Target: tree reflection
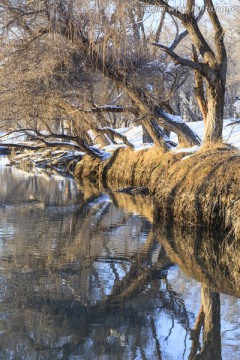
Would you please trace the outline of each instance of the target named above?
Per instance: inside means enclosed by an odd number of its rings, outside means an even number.
[[[163,224],[157,224],[155,221],[155,232],[159,240],[166,250],[169,256],[175,263],[179,264],[183,271],[201,283],[201,307],[193,328],[191,337],[192,343],[189,359],[222,359],[221,350],[221,333],[220,292],[234,296],[239,296],[239,278],[237,275],[239,271],[239,262],[235,261],[239,256],[239,246],[237,240],[225,234],[210,234],[197,227],[189,229],[172,226],[172,228]]]
[[[209,360],[213,359],[220,360],[222,359],[221,352],[220,313],[220,297],[219,293],[213,292],[208,288],[202,285],[201,296],[202,300],[202,304],[201,309],[196,321],[192,334],[193,341],[191,351],[189,358],[190,360],[195,359],[200,359]],[[200,331],[203,326],[203,344],[201,347],[200,335]]]

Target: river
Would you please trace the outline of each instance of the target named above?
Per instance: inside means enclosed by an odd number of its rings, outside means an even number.
[[[163,223],[160,218],[153,226],[152,206],[150,197],[132,196],[115,192],[107,193],[87,184],[76,184],[72,178],[54,174],[30,174],[7,165],[7,157],[0,157],[0,351],[0,359],[72,359],[127,359],[190,359],[202,352],[202,359],[213,359],[236,360],[240,358],[240,309],[238,271],[232,264],[235,256],[223,249],[231,260],[223,260],[212,239],[195,237],[194,231],[184,235],[168,228],[163,231]],[[204,328],[198,328],[201,305],[210,312],[205,314]]]

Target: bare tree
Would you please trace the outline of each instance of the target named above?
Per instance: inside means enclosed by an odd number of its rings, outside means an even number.
[[[163,51],[171,57],[175,63],[194,69],[196,75],[197,95],[203,116],[206,120],[205,128],[204,143],[207,144],[222,141],[222,135],[224,108],[224,101],[227,70],[227,55],[224,43],[224,32],[213,4],[212,0],[204,0],[204,5],[207,10],[214,34],[214,42],[215,50],[212,49],[204,36],[199,26],[195,16],[195,0],[187,0],[184,13],[169,5],[166,1],[158,0],[155,1],[147,0],[143,3],[162,6],[168,14],[170,14],[181,22],[188,32],[194,45],[193,60],[179,56],[172,48],[158,43],[153,44]],[[204,91],[203,80],[206,84],[206,96]],[[198,59],[198,53],[201,57],[201,60]]]

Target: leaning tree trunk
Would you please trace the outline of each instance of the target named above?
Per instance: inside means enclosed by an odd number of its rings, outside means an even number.
[[[115,137],[123,141],[123,143],[133,149],[134,149],[134,145],[130,142],[124,134],[122,134],[118,131],[110,127],[100,127],[96,130],[99,132],[106,135],[109,139],[111,135],[112,136],[114,141],[114,137]]]
[[[149,118],[142,120],[142,124],[145,128],[145,129],[153,140],[154,144],[161,150],[165,152],[171,149],[177,145],[168,138],[168,137],[155,120],[154,118]]]
[[[108,146],[112,144],[112,143],[108,136],[102,132],[98,129],[94,128],[96,129],[92,129],[92,131],[94,135],[94,142],[95,144],[99,144],[102,147]]]
[[[201,141],[197,135],[179,116],[175,116],[166,112],[158,105],[156,103],[154,99],[148,97],[144,91],[133,84],[128,84],[128,87],[125,82],[123,86],[119,81],[118,83],[119,87],[121,87],[134,103],[140,113],[145,114],[145,117],[142,123],[145,127],[147,131],[152,138],[156,146],[164,151],[166,151],[172,148],[172,146],[177,146],[169,139],[168,135],[171,131],[177,134],[180,146],[191,147],[195,145],[200,145]]]
[[[153,143],[153,140],[146,129],[147,128],[143,125],[145,124],[142,124],[142,132],[143,130],[142,141],[144,143]]]

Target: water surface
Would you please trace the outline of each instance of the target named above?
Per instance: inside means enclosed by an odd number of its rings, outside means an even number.
[[[220,282],[210,275],[201,280],[203,266],[200,261],[195,265],[196,253],[188,254],[189,258],[182,256],[181,245],[175,248],[170,240],[151,227],[153,221],[151,200],[147,197],[131,196],[115,193],[107,194],[87,184],[81,188],[70,178],[42,173],[30,175],[22,171],[6,166],[6,158],[0,157],[0,359],[171,359],[190,359],[196,344],[193,340],[193,330],[203,301],[210,297],[212,308],[217,308],[220,302],[219,316],[213,317],[210,332],[215,338],[214,350],[217,355],[212,359],[240,359],[240,331],[239,318],[240,302],[232,284],[234,280],[225,277],[219,269],[219,278],[225,281],[221,291],[217,287]],[[202,339],[202,329],[196,346],[199,352],[208,346]],[[161,229],[160,218],[157,225]]]

